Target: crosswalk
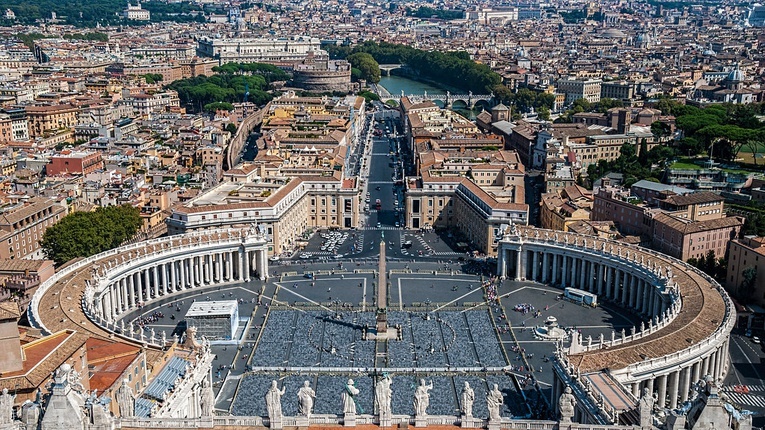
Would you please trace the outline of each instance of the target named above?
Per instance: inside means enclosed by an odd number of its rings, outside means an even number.
[[[753,384],[749,385],[745,385],[749,392],[756,391],[765,391],[765,384]],[[735,392],[736,388],[737,387],[741,387],[741,385],[724,385],[721,389],[721,391],[730,392]]]
[[[385,225],[378,228],[379,227],[370,227],[368,226],[363,228],[357,229],[360,230],[372,231],[379,230],[401,230],[401,228],[390,226]]]
[[[750,406],[762,408],[765,408],[765,396],[758,395],[752,394],[743,394],[737,393],[730,391],[725,391],[724,393],[728,398],[731,403],[739,405]]]
[[[451,251],[431,251],[431,255],[440,256],[449,256],[451,257],[456,256],[460,256],[464,255],[464,253]]]

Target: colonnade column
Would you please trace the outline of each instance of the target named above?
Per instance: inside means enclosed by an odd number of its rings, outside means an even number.
[[[560,266],[559,259],[559,254],[553,253],[552,256],[553,263],[552,266],[552,282],[553,284],[557,284],[559,279],[559,270]]]
[[[603,292],[605,287],[606,273],[606,265],[602,263],[598,263],[599,267],[600,275],[598,281],[598,294],[599,296],[603,296]]]
[[[701,379],[701,374],[700,376],[702,364],[700,361],[698,361],[692,365],[692,378],[691,382],[698,381]]]
[[[148,295],[149,284],[148,277],[148,270],[143,270],[135,274],[136,275],[138,298],[139,304],[143,304],[147,301],[144,292],[144,286]]]
[[[233,266],[233,257],[232,253],[226,251],[225,256],[226,254],[227,272],[227,281],[233,281],[234,277]]]
[[[663,375],[658,378],[658,405],[660,408],[664,408],[666,404],[667,382],[667,376]]]
[[[134,287],[133,276],[129,275],[123,280],[125,281],[128,294],[128,299],[126,308],[131,308],[135,307],[136,303],[136,297]]]
[[[543,283],[547,283],[549,279],[549,267],[550,253],[546,252],[544,252],[543,257],[543,266],[542,281]]]
[[[244,267],[244,279],[247,283],[248,282],[250,281],[251,269],[251,265],[250,261],[251,257],[249,250],[243,249]]]
[[[540,279],[538,278],[539,272],[539,251],[532,251],[533,255],[532,262],[533,265],[532,270],[532,275],[533,281],[537,281]]]
[[[679,389],[679,371],[676,371],[670,374],[670,408],[673,409],[677,407],[677,397]]]
[[[501,277],[507,277],[507,262],[509,258],[509,253],[507,249],[501,249],[500,251],[501,255],[498,256],[498,275]],[[256,270],[260,270],[257,267],[257,260],[256,263]]]
[[[588,271],[587,269],[588,263],[584,258],[580,259],[580,277],[579,284],[578,288],[581,288],[583,290],[587,290],[587,283],[586,279]]]
[[[174,290],[176,283],[176,266],[175,261],[171,261],[170,264],[170,283],[168,286],[168,292],[172,293]]]
[[[262,280],[266,280],[268,277],[267,270],[268,272],[268,262],[267,251],[263,250],[264,251],[258,251],[257,253],[259,258],[261,262],[261,269],[259,273],[261,281]]]
[[[180,284],[178,289],[181,290],[188,288],[188,280],[186,264],[187,260],[183,258],[178,262],[179,272],[179,284]]]
[[[158,266],[155,266],[151,268],[153,276],[154,283],[152,287],[152,292],[154,298],[158,297],[159,293],[159,283],[158,270]]]
[[[611,288],[613,276],[613,268],[609,266],[606,266],[606,271],[605,292],[606,296],[610,298],[614,298],[613,297],[611,293]]]
[[[630,278],[630,288],[629,307],[632,309],[636,309],[637,305],[636,302],[638,285],[637,280],[637,276],[633,273]]]
[[[568,262],[568,260],[567,256],[563,255],[561,257],[563,261],[562,262],[562,267],[563,269],[561,275],[561,285],[563,288],[567,287]]]
[[[680,383],[679,387],[680,393],[680,402],[686,402],[688,399],[688,395],[690,388],[691,367],[689,366],[681,370],[680,377]]]

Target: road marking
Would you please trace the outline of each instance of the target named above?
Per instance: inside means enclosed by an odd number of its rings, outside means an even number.
[[[740,349],[748,363],[752,366],[752,370],[753,370],[757,378],[757,379],[761,380],[764,378],[762,378],[757,370],[757,367],[752,361],[749,357],[744,351],[740,344],[738,342],[734,341],[734,342],[739,349]],[[754,350],[752,349],[750,345],[750,349]]]
[[[436,312],[445,307],[463,298],[468,296],[469,295],[473,294],[473,293],[482,289],[480,286],[459,297],[433,310]]]
[[[274,283],[281,288],[280,289],[288,292],[303,299],[324,309],[331,312],[333,310],[317,302],[299,294],[291,290],[287,287],[285,287],[279,283]],[[293,309],[299,310],[304,313],[305,311],[295,308],[287,302],[282,302],[276,299],[270,298],[271,301],[279,304],[283,304]]]

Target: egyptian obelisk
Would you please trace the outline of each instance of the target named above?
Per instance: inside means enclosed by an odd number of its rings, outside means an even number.
[[[383,232],[381,236],[378,267],[378,282],[377,305],[377,314],[376,337],[378,339],[386,339],[388,330],[387,319],[387,283],[386,260],[386,246]]]

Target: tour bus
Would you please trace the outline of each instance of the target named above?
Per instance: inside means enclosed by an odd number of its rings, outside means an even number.
[[[587,292],[576,288],[567,287],[564,291],[564,297],[569,300],[576,303],[587,305],[594,307],[597,306],[597,295],[592,293]]]

